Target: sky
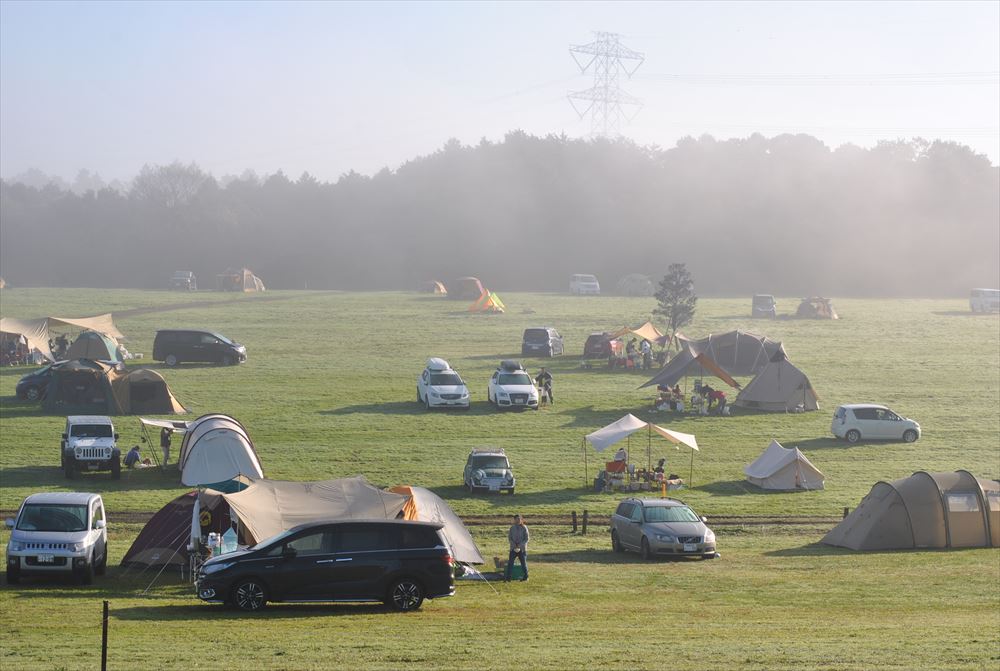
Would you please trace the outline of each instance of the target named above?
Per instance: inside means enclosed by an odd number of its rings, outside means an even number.
[[[143,166],[192,161],[219,178],[252,170],[262,176],[280,170],[293,179],[305,172],[329,182],[352,170],[368,175],[438,150],[452,137],[465,144],[500,140],[514,128],[536,135],[591,136],[591,119],[576,114],[566,94],[594,86],[593,69],[581,73],[569,49],[592,42],[596,31],[618,33],[621,44],[644,55],[632,79],[622,76],[620,86],[643,104],[621,134],[640,144],[669,148],[686,135],[725,138],[796,133],[815,135],[830,147],[918,137],[959,142],[1000,163],[1000,2],[362,2],[1,2],[0,7],[0,176],[8,179],[32,167],[71,181],[81,168],[97,172],[105,180],[129,181]]]

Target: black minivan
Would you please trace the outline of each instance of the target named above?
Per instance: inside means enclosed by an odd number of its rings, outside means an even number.
[[[196,593],[202,601],[226,603],[248,612],[258,611],[269,601],[295,602],[340,601],[348,602],[380,601],[397,610],[406,611],[418,609],[425,599],[452,596],[455,592],[453,559],[441,532],[442,524],[397,520],[352,520],[317,522],[300,525],[244,550],[215,557],[204,563],[197,572]]]
[[[245,347],[215,332],[196,330],[179,330],[157,330],[153,346],[153,359],[164,362],[170,367],[182,362],[203,362],[230,365],[245,362],[247,357]]]
[[[564,354],[564,345],[562,336],[552,327],[525,328],[522,339],[522,356],[539,356],[552,357]]]

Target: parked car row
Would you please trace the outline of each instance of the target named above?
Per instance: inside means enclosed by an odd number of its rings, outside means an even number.
[[[469,409],[471,405],[471,395],[468,387],[459,374],[443,358],[429,358],[427,364],[417,381],[416,394],[417,402],[423,404],[426,409],[441,408],[453,408]],[[539,406],[539,391],[531,377],[517,361],[506,360],[501,362],[489,381],[487,391],[487,398],[489,402],[499,408],[523,407],[537,410]]]

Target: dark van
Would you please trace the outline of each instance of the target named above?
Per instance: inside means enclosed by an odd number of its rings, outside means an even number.
[[[583,354],[583,359],[593,359],[608,358],[614,349],[612,342],[611,334],[607,332],[591,333],[585,342]]]
[[[553,328],[549,327],[525,328],[522,339],[522,356],[538,356],[551,357],[564,354],[563,337]]]
[[[246,348],[218,333],[198,330],[158,330],[153,343],[153,359],[164,362],[170,367],[182,362],[204,362],[231,365],[247,361]]]
[[[258,611],[268,602],[314,602],[318,601],[349,602],[381,601],[395,610],[406,611],[418,609],[425,599],[452,596],[455,590],[453,560],[441,532],[442,524],[396,520],[352,520],[335,522],[317,522],[300,525],[246,549],[212,558],[201,566],[196,575],[196,593],[202,601],[226,603],[248,612]]]

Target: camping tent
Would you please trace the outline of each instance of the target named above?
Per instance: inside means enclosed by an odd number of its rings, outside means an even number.
[[[828,319],[837,320],[839,316],[833,307],[830,299],[819,297],[803,298],[795,314],[796,318]]]
[[[111,312],[91,317],[80,318],[46,317],[26,320],[9,318],[0,318],[0,333],[24,335],[31,350],[37,350],[48,360],[53,361],[54,357],[48,346],[51,327],[72,327],[94,331],[117,340],[125,339],[123,335],[113,323]]]
[[[819,410],[818,397],[805,374],[786,359],[783,351],[779,351],[761,372],[743,389],[739,393],[735,401],[736,406],[753,409],[782,412],[794,411],[800,407],[805,411]]]
[[[182,483],[187,486],[210,486],[242,476],[255,480],[265,477],[252,442],[243,426],[234,418],[219,414],[210,414],[201,417],[189,424],[181,445],[179,464]]]
[[[678,333],[676,337],[681,350],[651,379],[641,386],[644,387],[662,384],[672,386],[687,375],[703,375],[708,371],[734,387],[739,388],[733,377],[755,375],[762,370],[776,353],[785,351],[782,344],[762,336],[737,330],[717,335],[710,335],[699,340],[692,340]]]
[[[139,413],[174,414],[187,412],[172,394],[160,374],[148,369],[129,370],[119,363],[112,364],[86,359],[78,359],[66,363],[52,370],[51,377],[42,406],[44,412],[62,414],[97,414],[114,415]]]
[[[892,482],[878,482],[855,510],[823,537],[822,543],[858,550],[880,550],[926,548],[1000,547],[1000,481],[977,478],[967,471],[960,470],[953,473],[930,473],[922,471]]]
[[[619,293],[628,296],[638,296],[646,297],[654,295],[654,285],[652,281],[648,276],[640,274],[630,274],[623,277],[619,280],[617,285]]]
[[[109,336],[93,331],[88,330],[80,333],[68,349],[65,356],[66,359],[79,359],[83,358],[95,360],[112,361],[121,361],[118,349],[118,344]]]
[[[217,275],[216,280],[217,290],[224,291],[261,292],[265,291],[265,287],[262,281],[247,268],[234,269],[230,268],[223,273]]]
[[[232,522],[229,507],[219,492],[207,491],[191,491],[177,497],[168,503],[150,518],[125,554],[121,562],[121,566],[171,566],[180,568],[188,565],[190,553],[189,544],[196,524],[199,538],[211,532],[222,533],[230,528]],[[197,506],[198,512],[196,520],[193,515]]]
[[[303,523],[329,519],[394,519],[401,513],[409,497],[405,495],[382,490],[369,484],[363,476],[315,482],[297,482],[259,479],[243,491],[223,495],[233,511],[239,518],[253,542],[258,542]]]
[[[781,490],[793,490],[798,489],[811,490],[824,488],[824,476],[797,448],[785,449],[773,438],[768,448],[753,462],[743,469],[748,481],[762,489]]]
[[[503,313],[506,307],[497,294],[487,290],[467,309],[471,312],[486,313]]]
[[[423,283],[421,290],[422,292],[443,295],[447,295],[448,293],[443,283],[439,281],[430,280]]]
[[[428,489],[411,486],[395,486],[388,491],[408,496],[409,499],[403,507],[404,519],[439,523],[443,525],[442,532],[456,561],[466,564],[483,564],[484,560],[478,548],[462,521],[442,499]]]
[[[612,333],[608,339],[616,339],[630,334],[642,339],[654,342],[662,339],[664,334],[659,331],[651,322],[648,321],[640,326],[633,328],[627,327],[623,327]]]
[[[446,294],[452,299],[456,299],[475,300],[481,297],[486,291],[480,280],[475,277],[461,277],[450,283]]]
[[[651,440],[653,432],[675,444],[683,444],[692,449],[692,473],[694,451],[700,451],[694,435],[665,429],[654,424],[643,421],[630,413],[618,420],[585,436],[584,441],[585,473],[585,487],[588,483],[589,471],[587,459],[586,443],[590,443],[598,453],[623,440],[628,440],[632,434],[642,429],[647,429],[647,460],[651,468]]]

